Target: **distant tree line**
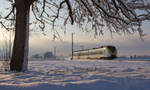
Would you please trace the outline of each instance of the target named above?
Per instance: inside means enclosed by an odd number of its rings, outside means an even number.
[[[150,55],[131,55],[129,56],[119,56],[118,58],[122,59],[126,59],[128,60],[131,59],[129,60],[139,59],[143,60],[144,59],[150,59]]]
[[[129,59],[150,59],[150,56],[146,55],[141,56],[143,55],[134,55],[129,57],[131,58]]]
[[[36,58],[40,59],[38,58],[43,59],[55,59],[56,57],[52,52],[49,51],[45,52],[45,53],[41,55],[39,54],[35,54],[30,57],[32,58]]]

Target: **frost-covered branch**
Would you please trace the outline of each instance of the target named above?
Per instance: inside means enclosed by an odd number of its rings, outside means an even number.
[[[104,26],[108,28],[111,32],[115,32],[118,33],[125,32],[123,33],[138,31],[138,29],[142,24],[142,22],[146,20],[150,20],[150,1],[146,0],[56,0],[32,0],[29,2],[33,4],[31,8],[33,15],[36,18],[31,21],[32,24],[36,24],[35,26],[43,31],[47,25],[50,25],[53,29],[57,26],[60,25],[61,27],[69,24],[75,24],[79,26],[81,28],[86,31],[90,31],[93,30],[98,34],[103,34],[104,29],[103,28]],[[4,17],[13,20],[12,18],[8,18],[14,16],[12,13],[15,11],[15,4],[11,5],[14,6],[10,9],[10,13]],[[14,1],[15,0],[11,0],[9,1],[13,1],[12,3],[14,3]],[[7,26],[4,23],[3,24],[3,25]],[[141,32],[138,33],[142,34]],[[2,20],[1,23],[2,24]]]

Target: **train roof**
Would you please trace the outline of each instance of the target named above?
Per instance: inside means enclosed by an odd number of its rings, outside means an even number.
[[[101,47],[87,49],[79,50],[73,51],[75,52],[82,51],[86,51],[94,49],[97,49],[105,47],[116,47],[112,45],[105,45],[103,46],[99,46]]]

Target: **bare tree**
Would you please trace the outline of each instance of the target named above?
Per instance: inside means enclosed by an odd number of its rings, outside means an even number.
[[[1,34],[2,35],[1,42],[0,51],[1,51],[0,55],[1,53],[1,59],[6,61],[10,61],[12,52],[13,39],[14,33],[13,31],[2,31]]]
[[[1,42],[0,47],[0,59],[4,61],[0,63],[2,63],[2,66],[0,68],[2,69],[0,70],[9,71],[9,65],[10,67],[9,63],[11,58],[12,50],[13,40],[14,32],[12,31],[5,31],[7,30],[3,31],[5,30],[1,31],[0,36],[2,36],[0,39],[0,44]]]
[[[141,29],[142,22],[146,20],[150,20],[150,1],[146,0],[7,0],[13,4],[9,14],[5,16],[0,16],[0,22],[1,26],[7,30],[8,30],[13,27],[10,22],[15,21],[15,36],[13,52],[10,66],[10,70],[23,71],[27,69],[28,44],[29,26],[30,25],[29,21],[29,17],[30,9],[32,12],[31,14],[36,18],[31,20],[31,27],[37,28],[35,27],[37,27],[43,31],[46,27],[48,25],[50,25],[54,31],[57,25],[63,26],[63,27],[68,25],[69,24],[75,24],[79,26],[81,28],[86,31],[93,30],[95,31],[95,34],[103,34],[103,27],[107,27],[110,32],[121,33],[130,33],[138,31],[141,37],[142,36],[144,35],[142,30]],[[54,38],[56,38],[57,31],[55,31]],[[4,21],[7,20],[6,22]]]

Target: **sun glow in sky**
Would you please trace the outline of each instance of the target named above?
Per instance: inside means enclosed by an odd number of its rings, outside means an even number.
[[[61,30],[61,28],[58,29],[59,35],[60,33],[61,40],[59,39],[53,40],[53,31],[47,29],[44,33],[46,34],[46,36],[42,34],[43,32],[36,32],[31,31],[30,34],[29,44],[30,48],[30,56],[34,54],[42,54],[47,51],[53,51],[53,48],[56,47],[57,55],[62,55],[69,56],[67,55],[71,54],[71,34],[73,31],[74,35],[74,49],[77,50],[84,48],[84,49],[89,48],[98,47],[102,45],[113,45],[117,47],[119,53],[117,54],[122,55],[136,55],[134,54],[141,55],[150,55],[150,34],[149,36],[150,30],[150,21],[145,21],[147,22],[143,23],[142,29],[144,30],[144,33],[148,33],[148,35],[144,37],[144,41],[141,40],[138,34],[131,35],[127,35],[121,34],[123,35],[113,34],[113,37],[111,37],[110,33],[106,30],[104,35],[96,36],[96,39],[94,36],[94,32],[84,32],[80,31],[78,27],[76,25],[72,26],[68,26],[67,29],[66,33],[64,35],[64,30]],[[1,43],[4,39],[2,38],[4,38],[3,34],[5,33],[6,35],[6,32],[4,32],[4,29],[0,28],[0,35]],[[3,0],[0,1],[0,6],[4,8],[8,6],[7,5]],[[0,13],[2,10],[3,9],[0,9]]]

